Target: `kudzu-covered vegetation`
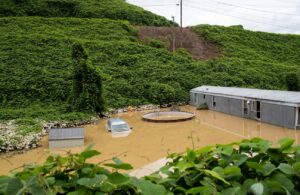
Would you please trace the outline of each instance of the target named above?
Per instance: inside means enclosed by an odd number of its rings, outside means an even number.
[[[0,119],[12,119],[26,116],[33,117],[38,116],[46,118],[76,118],[77,114],[71,113],[68,99],[72,96],[73,74],[72,47],[74,43],[80,43],[86,51],[88,57],[87,62],[101,77],[103,84],[103,97],[107,107],[117,108],[132,105],[138,105],[150,103],[161,104],[173,102],[188,102],[190,89],[203,84],[212,85],[250,87],[269,89],[285,89],[296,83],[290,82],[290,77],[298,78],[300,70],[298,64],[300,60],[297,54],[300,43],[300,37],[296,35],[279,35],[267,33],[246,31],[240,28],[200,25],[192,29],[209,41],[218,45],[223,54],[223,57],[202,61],[196,61],[186,52],[180,50],[174,53],[169,53],[166,49],[140,43],[136,36],[137,32],[129,22],[104,19],[52,18],[30,17],[14,17],[12,18],[0,18],[0,55],[0,96],[1,112]],[[39,114],[31,112],[32,109]]]
[[[165,18],[154,14],[141,8],[127,3],[123,0],[0,0],[0,17],[7,16],[32,16],[55,17],[67,17],[90,18],[108,18],[116,20],[127,20],[134,24],[144,25],[159,26],[170,26],[174,24]]]
[[[80,154],[69,154],[65,156],[53,155],[48,157],[45,163],[41,165],[29,164],[31,165],[25,165],[23,170],[12,174],[11,176],[0,176],[0,194],[10,195],[16,194],[115,194],[165,195],[178,194],[196,195],[197,194],[209,195],[214,194],[242,195],[251,194],[257,195],[280,194],[300,194],[300,146],[293,145],[294,141],[288,138],[280,140],[277,147],[272,146],[271,142],[256,138],[250,140],[243,140],[242,142],[225,145],[208,146],[200,149],[187,149],[187,152],[183,154],[173,154],[169,155],[169,162],[156,173],[139,179],[135,177],[120,173],[120,171],[129,171],[133,169],[131,165],[123,162],[117,158],[113,158],[111,162],[104,162],[96,164],[87,163],[88,158],[101,154],[89,147]]]
[[[95,115],[103,113],[105,109],[148,104],[165,104],[175,102],[189,102],[189,90],[200,85],[211,85],[249,87],[269,89],[280,89],[299,90],[300,59],[297,52],[300,46],[300,37],[296,35],[281,35],[259,32],[244,31],[240,26],[227,27],[202,25],[191,28],[197,33],[208,41],[217,45],[222,54],[217,58],[200,61],[194,60],[185,49],[178,49],[173,53],[167,51],[165,43],[152,39],[147,45],[138,40],[137,30],[133,25],[169,26],[173,24],[163,18],[120,0],[1,0],[0,6],[0,123],[15,119],[23,121],[32,121],[34,129],[46,121],[69,121],[86,120]],[[80,61],[79,66],[75,66],[72,57],[72,50],[74,45],[80,45],[86,53],[86,58]],[[23,129],[27,124],[13,121],[14,129]],[[16,134],[23,135],[24,131],[17,130]],[[5,142],[0,138],[0,146]],[[27,125],[26,132],[32,127]]]
[[[1,91],[0,100],[2,107],[1,119],[9,119],[22,117],[30,115],[35,116],[51,115],[55,113],[69,113],[68,99],[72,90],[72,77],[73,68],[71,55],[72,51],[72,45],[76,42],[80,42],[86,50],[89,57],[88,62],[100,73],[103,80],[103,96],[108,107],[119,107],[152,103],[184,102],[188,101],[188,91],[192,88],[202,84],[253,87],[271,89],[286,89],[286,76],[291,73],[299,75],[299,68],[297,64],[300,60],[296,52],[300,41],[299,35],[278,35],[266,33],[245,31],[241,29],[212,26],[202,26],[194,27],[194,30],[211,42],[216,43],[222,50],[224,57],[205,61],[195,61],[184,52],[177,52],[173,54],[162,48],[153,47],[141,44],[137,39],[135,29],[127,22],[105,19],[47,18],[35,17],[31,18],[21,17],[19,18],[0,18],[1,27],[0,86]],[[35,114],[30,112],[28,106],[39,108],[34,110],[45,114]],[[46,110],[45,106],[53,109]],[[236,37],[242,37],[240,41]]]

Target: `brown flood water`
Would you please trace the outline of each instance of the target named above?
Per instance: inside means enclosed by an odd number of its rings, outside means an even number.
[[[189,121],[173,123],[154,123],[143,121],[141,118],[145,112],[132,112],[121,114],[117,116],[126,120],[133,129],[132,133],[127,137],[113,138],[106,130],[105,126],[106,120],[102,119],[95,125],[89,125],[85,127],[85,146],[94,143],[94,148],[102,153],[101,155],[91,159],[90,162],[97,163],[111,158],[117,156],[124,161],[132,164],[135,169],[143,166],[164,157],[169,153],[178,152],[184,152],[187,147],[192,148],[197,148],[208,145],[223,144],[241,140],[246,138],[259,137],[275,142],[279,139],[286,137],[294,138],[297,144],[300,144],[300,131],[291,130],[258,122],[211,111],[196,111],[193,107],[187,106],[182,108],[184,111],[196,112],[196,118]],[[7,174],[12,170],[22,166],[25,163],[40,163],[44,162],[48,155],[52,153],[64,154],[69,150],[73,152],[81,152],[85,147],[80,147],[69,149],[49,150],[48,145],[47,136],[42,140],[43,146],[39,148],[29,151],[23,154],[19,154],[8,157],[3,155],[0,156],[0,175]]]

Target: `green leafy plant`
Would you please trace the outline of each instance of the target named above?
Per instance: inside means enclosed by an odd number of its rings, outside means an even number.
[[[270,142],[259,138],[254,139],[225,145],[207,146],[203,148],[193,150],[189,149],[183,154],[173,154],[169,155],[170,161],[156,173],[139,179],[119,172],[131,170],[133,167],[117,158],[113,158],[111,162],[101,163],[95,164],[87,163],[86,160],[100,154],[90,146],[82,152],[78,154],[72,154],[70,153],[66,156],[55,155],[49,156],[45,163],[41,165],[32,164],[24,166],[23,171],[16,172],[11,176],[0,176],[0,194],[112,194],[140,194],[144,195],[185,194],[228,194],[232,195],[261,194],[299,194],[300,170],[300,146],[293,146],[294,140],[287,138],[280,140],[277,147],[273,147]]]
[[[132,169],[131,165],[123,162],[117,158],[113,158],[111,163],[107,163],[102,166],[98,164],[91,164],[86,162],[86,160],[100,154],[98,151],[93,150],[91,146],[90,146],[79,154],[74,154],[68,153],[68,155],[63,157],[58,155],[49,156],[45,163],[42,165],[25,165],[23,171],[18,172],[11,176],[0,176],[0,193],[9,195],[20,194],[68,194],[72,195],[81,194],[143,194],[147,195],[156,194],[161,195],[167,193],[163,186],[152,183],[143,179],[139,179],[123,174],[119,173],[119,171]],[[112,172],[104,167],[113,168]]]
[[[291,74],[287,74],[286,77],[286,81],[287,87],[289,91],[299,91],[300,89],[300,82],[298,77],[297,74],[293,73],[289,73]]]
[[[209,146],[195,150],[188,149],[185,154],[173,154],[169,156],[172,161],[162,168],[160,172],[147,177],[147,179],[164,186],[168,190],[176,194],[242,194],[299,194],[300,190],[300,146],[293,146],[294,140],[286,138],[279,141],[279,147],[272,147],[270,142],[259,138],[255,138],[251,140],[244,140],[239,143],[234,143],[227,145],[223,145]]]
[[[102,95],[102,79],[100,75],[94,67],[87,63],[88,57],[81,44],[74,44],[73,46],[72,57],[74,61],[73,89],[73,93],[71,99],[73,104],[77,111],[87,111],[100,113],[104,111],[104,103]]]
[[[149,98],[153,103],[158,104],[161,106],[163,104],[173,102],[175,97],[175,92],[174,88],[166,84],[157,83],[155,82],[156,83],[151,83],[148,92],[150,97]]]

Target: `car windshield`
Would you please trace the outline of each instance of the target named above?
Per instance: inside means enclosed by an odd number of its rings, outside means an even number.
[[[129,129],[127,124],[119,124],[117,125],[112,125],[112,131],[117,132],[128,131]]]

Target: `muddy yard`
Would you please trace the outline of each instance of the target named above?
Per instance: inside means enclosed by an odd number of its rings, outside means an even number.
[[[113,138],[105,129],[106,119],[102,119],[95,125],[89,125],[85,127],[85,147],[79,147],[70,149],[49,150],[48,145],[47,136],[43,140],[43,146],[25,153],[12,156],[1,155],[0,164],[0,175],[9,173],[10,171],[20,167],[25,163],[40,163],[44,161],[50,153],[55,153],[64,154],[69,150],[73,152],[81,152],[88,144],[95,144],[94,148],[102,153],[101,155],[93,158],[91,162],[97,163],[111,158],[117,156],[124,161],[132,164],[134,168],[138,168],[164,157],[169,153],[178,152],[184,152],[187,147],[192,148],[197,148],[208,145],[227,143],[241,140],[246,138],[261,137],[274,142],[284,137],[290,137],[296,140],[299,145],[300,141],[300,132],[253,121],[211,111],[197,111],[192,107],[188,106],[183,108],[185,111],[196,112],[196,118],[190,121],[174,123],[154,123],[143,121],[141,118],[145,112],[131,112],[120,114],[116,116],[126,120],[133,129],[133,132],[127,137]]]

